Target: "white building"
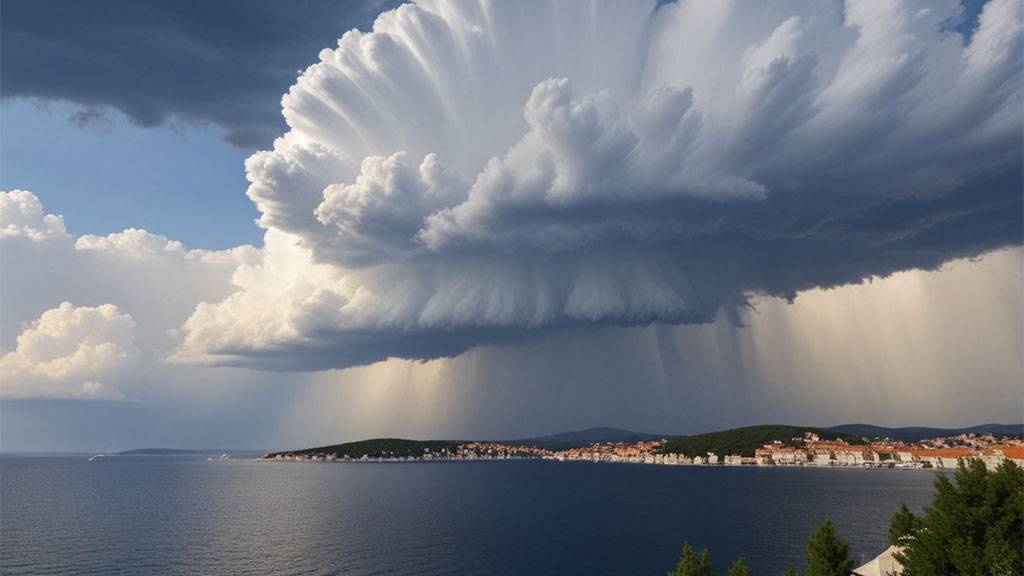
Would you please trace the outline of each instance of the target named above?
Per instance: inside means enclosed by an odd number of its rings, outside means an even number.
[[[891,546],[878,556],[858,568],[854,569],[853,574],[857,576],[899,576],[903,571],[902,565],[895,559],[894,554],[902,550],[896,546]]]

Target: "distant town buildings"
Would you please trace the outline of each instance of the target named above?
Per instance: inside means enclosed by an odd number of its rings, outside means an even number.
[[[840,441],[822,442],[814,434],[792,439],[789,445],[778,442],[767,444],[755,451],[756,465],[765,466],[867,467],[956,469],[961,461],[976,458],[980,459],[990,468],[995,468],[1004,460],[1009,459],[1024,466],[1024,442],[1018,439],[998,438],[992,435],[963,434],[953,437],[930,439],[915,443],[910,443],[884,440],[869,444],[855,445]]]
[[[1007,437],[998,438],[990,434],[966,434],[911,443],[879,439],[872,443],[852,444],[840,440],[822,441],[817,434],[808,433],[803,436],[769,443],[755,450],[753,455],[708,453],[691,456],[662,452],[666,440],[596,443],[588,446],[554,451],[530,446],[510,445],[492,442],[469,442],[435,451],[425,448],[422,454],[397,456],[387,453],[355,457],[330,453],[312,454],[307,451],[269,455],[263,458],[274,460],[309,461],[365,461],[382,462],[448,460],[468,461],[477,460],[542,459],[555,460],[669,465],[726,466],[762,466],[927,469],[953,469],[968,459],[981,459],[990,470],[1008,459],[1024,467],[1024,441]]]

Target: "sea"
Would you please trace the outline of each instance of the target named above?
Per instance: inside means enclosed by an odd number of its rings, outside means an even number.
[[[936,474],[927,471],[893,470],[674,466],[542,461],[411,462],[403,463],[308,463],[247,460],[211,461],[195,456],[116,456],[87,462],[86,456],[0,456],[0,573],[7,575],[381,575],[663,575],[675,566],[684,542],[710,550],[713,566],[723,575],[736,557],[744,557],[756,575],[781,575],[786,568],[802,569],[806,540],[816,525],[830,518],[857,562],[866,561],[884,549],[889,518],[902,501],[915,510],[929,502]]]

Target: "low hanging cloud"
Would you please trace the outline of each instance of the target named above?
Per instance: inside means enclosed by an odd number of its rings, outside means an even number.
[[[113,303],[94,307],[76,307],[68,301],[45,312],[18,336],[16,349],[0,357],[0,393],[4,399],[28,398],[124,400],[124,395],[109,383],[109,379],[118,379],[134,367],[139,355],[134,342],[136,323],[130,315],[122,313]]]
[[[420,2],[382,13],[370,33],[348,32],[305,71],[281,102],[290,131],[246,162],[250,196],[259,209],[267,240],[258,261],[242,263],[232,279],[235,292],[222,301],[201,303],[185,324],[173,361],[301,370],[353,366],[392,357],[425,358],[454,355],[479,344],[528,340],[568,326],[710,322],[720,310],[744,306],[750,293],[790,297],[803,290],[847,284],[1021,244],[1023,8],[1015,0],[990,0],[968,40],[952,28],[961,18],[959,2],[884,2],[851,0],[841,3],[734,3],[553,2],[540,5]]]

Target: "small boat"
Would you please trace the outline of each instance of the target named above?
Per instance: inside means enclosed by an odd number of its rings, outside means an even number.
[[[91,462],[98,459],[105,459],[107,456],[104,454],[97,454],[87,459],[87,461]]]

